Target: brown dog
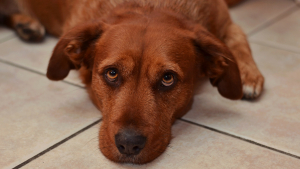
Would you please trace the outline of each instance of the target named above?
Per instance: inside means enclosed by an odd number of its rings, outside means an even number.
[[[49,1],[35,0],[18,0],[13,9],[16,13],[7,18],[7,24],[15,28],[23,39],[30,40],[40,40],[43,36],[44,27],[50,33],[61,37],[53,52],[48,68],[47,77],[52,80],[61,80],[65,78],[71,69],[80,69],[81,77],[93,102],[101,111],[103,115],[103,120],[99,136],[100,149],[105,156],[111,160],[118,162],[128,162],[141,164],[150,162],[164,152],[171,139],[171,126],[176,118],[182,117],[187,111],[192,100],[194,89],[199,78],[205,76],[209,78],[221,95],[229,99],[254,98],[258,97],[262,91],[264,80],[253,59],[246,37],[240,28],[231,21],[226,4],[224,0],[80,0],[53,0]]]

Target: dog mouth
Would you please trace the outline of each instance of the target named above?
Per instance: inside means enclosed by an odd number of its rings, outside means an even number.
[[[140,165],[148,163],[152,161],[161,155],[164,151],[155,151],[143,150],[138,154],[130,154],[132,155],[118,153],[116,160],[112,160],[119,163],[138,164]]]
[[[144,159],[140,156],[142,155],[129,155],[119,154],[118,161],[116,162],[123,163],[127,164],[125,163],[134,164],[142,164],[146,163],[141,159]]]

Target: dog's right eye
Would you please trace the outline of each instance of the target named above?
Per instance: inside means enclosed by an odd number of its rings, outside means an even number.
[[[174,80],[174,76],[172,74],[168,73],[169,74],[165,74],[162,79],[162,85],[163,85],[167,87],[171,86],[172,84],[173,86]]]
[[[118,79],[118,70],[116,69],[108,69],[107,71],[106,69],[105,78],[110,82],[116,82]]]

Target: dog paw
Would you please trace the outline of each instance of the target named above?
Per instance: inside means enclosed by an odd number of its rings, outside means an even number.
[[[255,99],[261,95],[263,88],[264,82],[264,78],[260,72],[258,71],[260,70],[257,70],[253,71],[241,72],[242,74],[243,92],[243,99],[245,99],[250,100]]]
[[[30,42],[37,42],[42,41],[45,35],[45,29],[39,22],[35,21],[30,21],[32,22],[22,23],[18,23],[16,26],[16,30],[18,35],[24,40]]]

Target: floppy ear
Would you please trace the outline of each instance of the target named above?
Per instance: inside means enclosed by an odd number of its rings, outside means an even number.
[[[195,44],[199,57],[200,55],[201,70],[206,76],[210,78],[212,85],[217,87],[220,94],[224,97],[235,100],[236,99],[241,99],[243,95],[242,88],[242,84],[239,70],[236,62],[231,52],[226,45],[202,27],[198,26],[195,30],[196,33]]]
[[[101,35],[104,29],[105,25],[103,22],[97,21],[93,22],[85,23],[81,25],[76,26],[62,36],[56,46],[50,59],[47,71],[47,77],[52,80],[61,80],[65,78],[68,74],[71,69],[79,69],[82,65],[90,69],[93,63],[93,58],[94,46],[96,41]]]

